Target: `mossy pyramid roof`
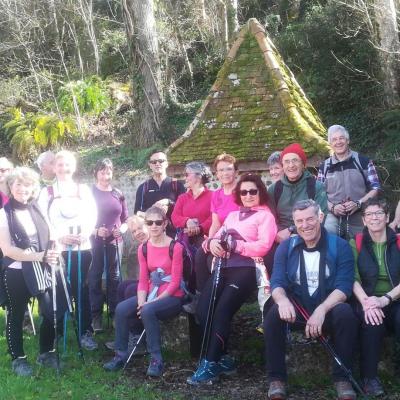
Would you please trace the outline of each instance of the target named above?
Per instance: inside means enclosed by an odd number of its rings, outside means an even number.
[[[281,150],[290,143],[297,142],[301,143],[309,157],[314,160],[313,164],[328,154],[329,150],[328,144],[325,140],[326,131],[318,115],[280,55],[261,24],[255,19],[250,19],[242,29],[232,46],[208,96],[200,108],[195,118],[182,136],[169,146],[167,150],[170,165],[177,166],[193,160],[201,160],[210,164],[216,156],[224,151],[235,156],[240,164],[265,160],[274,150]]]

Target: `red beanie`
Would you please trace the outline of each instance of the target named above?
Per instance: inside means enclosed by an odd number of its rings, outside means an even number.
[[[293,143],[288,146],[281,152],[280,157],[281,163],[284,155],[289,153],[293,153],[298,155],[302,161],[304,165],[305,166],[307,162],[307,158],[305,153],[302,147],[299,143]]]

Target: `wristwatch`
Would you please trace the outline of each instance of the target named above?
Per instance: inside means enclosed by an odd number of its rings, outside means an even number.
[[[355,201],[355,205],[356,204],[358,209],[361,209],[362,204],[360,200],[356,200],[358,201]]]

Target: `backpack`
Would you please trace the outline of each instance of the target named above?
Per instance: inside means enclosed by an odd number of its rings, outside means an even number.
[[[362,246],[363,237],[363,233],[356,233],[355,238],[356,249],[358,254],[360,253]],[[396,241],[397,247],[400,251],[400,234],[396,234]]]
[[[310,176],[306,178],[306,189],[308,198],[314,200],[316,195],[316,180],[314,176]],[[280,180],[275,183],[274,192],[274,198],[276,207],[278,203],[283,191],[283,184],[281,180]]]
[[[176,243],[180,243],[183,248],[183,260],[182,279],[184,284],[182,288],[187,296],[190,291],[191,281],[193,280],[194,272],[194,254],[192,254],[191,250],[187,248],[185,244],[178,240],[171,240],[169,247],[169,256],[172,261],[173,255],[174,247]],[[147,246],[148,241],[145,241],[142,246],[142,253],[147,263],[147,255],[148,251]]]
[[[368,183],[367,179],[364,174],[364,171],[361,165],[358,153],[355,153],[355,156],[353,153],[351,156],[353,163],[362,175],[364,182],[366,188],[368,188]],[[324,161],[323,171],[323,175],[324,181],[326,180],[326,176],[329,171],[332,167],[332,157],[330,157]]]
[[[144,183],[141,198],[141,200],[140,211],[144,211],[143,210],[144,194],[148,192],[149,190],[149,180],[145,181]],[[178,183],[177,185],[178,180],[176,178],[172,178],[171,184],[172,186],[172,190],[177,196],[178,192]]]
[[[47,215],[49,215],[49,211],[53,201],[56,199],[61,198],[61,196],[54,196],[54,189],[53,185],[52,185],[45,187],[47,188],[48,198]],[[80,184],[77,184],[77,192],[75,197],[81,199],[80,192]]]

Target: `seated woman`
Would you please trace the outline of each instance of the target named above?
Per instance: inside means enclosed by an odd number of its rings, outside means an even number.
[[[400,297],[400,251],[398,246],[396,234],[386,226],[389,220],[388,205],[384,199],[370,198],[363,205],[363,221],[365,226],[362,234],[358,234],[351,242],[356,262],[356,279],[353,290],[354,294],[358,301],[356,305],[356,311],[361,321],[361,344],[360,371],[364,390],[367,395],[376,396],[384,394],[383,388],[378,378],[378,365],[384,336],[387,329],[394,331],[397,347],[400,343],[400,303],[397,301]]]
[[[49,241],[49,227],[34,199],[39,191],[39,175],[34,171],[25,167],[16,167],[6,179],[12,195],[9,201],[0,212],[0,248],[4,255],[3,262],[4,273],[1,284],[6,296],[7,319],[6,336],[8,347],[12,360],[12,369],[18,376],[30,376],[33,372],[23,349],[23,331],[22,327],[26,308],[31,297],[38,298],[43,319],[41,324],[39,340],[40,354],[37,359],[38,364],[48,367],[57,368],[57,359],[54,350],[54,340],[55,336],[51,298],[48,294],[51,286],[50,273],[48,263],[57,263],[59,252],[49,250],[45,256],[45,249]],[[63,314],[59,312],[60,327]]]
[[[178,197],[173,211],[171,217],[173,225],[177,228],[181,228],[189,237],[190,244],[198,248],[201,244],[205,235],[208,235],[211,224],[211,213],[210,208],[212,192],[207,189],[205,184],[209,182],[211,175],[209,168],[204,164],[200,162],[191,162],[186,165],[185,172],[185,184],[188,191]]]
[[[145,212],[145,223],[148,227],[149,235],[149,240],[138,247],[138,255],[140,267],[139,283],[136,296],[127,299],[117,305],[115,316],[115,346],[116,350],[115,357],[104,365],[104,370],[113,371],[122,368],[128,357],[129,319],[135,320],[135,326],[140,320],[143,325],[135,334],[141,334],[145,328],[147,347],[151,357],[149,366],[146,375],[156,377],[161,376],[164,368],[161,353],[160,320],[168,319],[178,315],[181,310],[183,293],[181,288],[183,259],[182,254],[183,247],[179,243],[175,243],[172,250],[172,258],[170,257],[171,239],[165,232],[168,222],[165,212],[160,208],[153,206]]]
[[[253,174],[245,174],[240,178],[235,191],[235,199],[237,204],[241,206],[240,210],[231,212],[227,217],[223,225],[213,238],[208,239],[208,247],[213,255],[219,258],[227,258],[221,269],[217,293],[214,305],[213,321],[208,321],[211,295],[215,281],[216,269],[206,284],[201,294],[197,309],[197,314],[205,339],[202,343],[208,343],[207,348],[203,348],[201,353],[202,357],[197,371],[187,379],[188,383],[193,385],[212,382],[217,380],[221,374],[229,374],[235,371],[235,366],[232,358],[227,355],[226,344],[229,338],[230,324],[233,316],[257,286],[256,275],[256,264],[269,250],[274,242],[277,229],[274,217],[267,205],[268,195],[265,187],[260,177]],[[224,245],[226,233],[231,237],[228,252]],[[206,326],[210,326],[210,332],[205,332]]]

